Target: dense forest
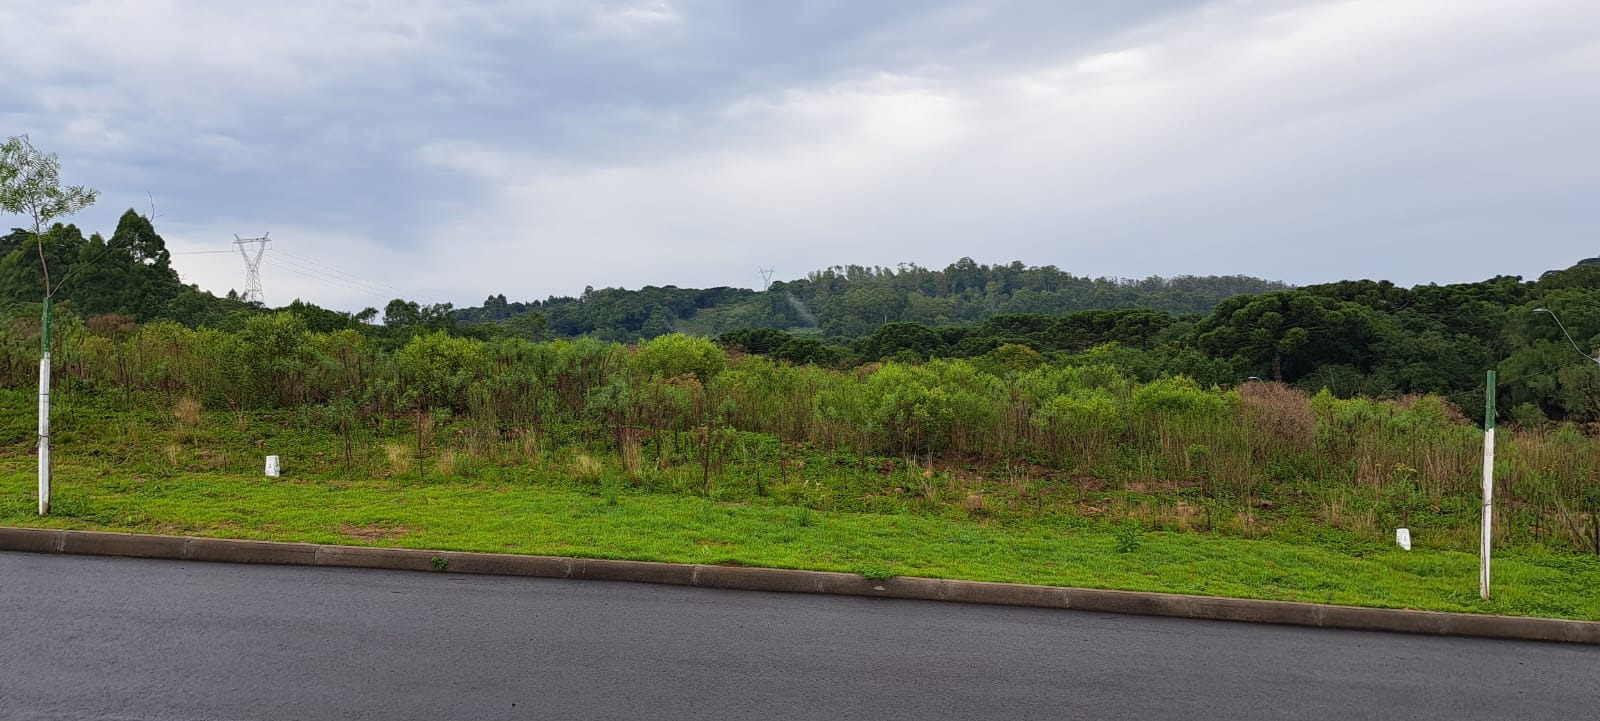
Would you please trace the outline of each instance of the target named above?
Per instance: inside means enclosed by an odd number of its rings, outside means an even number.
[[[1600,265],[1586,262],[1530,282],[1503,276],[1479,283],[1401,288],[1387,282],[1350,281],[1227,298],[1203,317],[1132,308],[1059,314],[1000,314],[973,325],[945,327],[890,322],[845,348],[824,346],[803,336],[768,329],[740,330],[719,336],[728,347],[797,362],[847,363],[885,359],[913,362],[935,358],[973,358],[1001,352],[1036,363],[1106,362],[1146,381],[1178,374],[1208,385],[1232,385],[1252,377],[1288,383],[1313,393],[1325,388],[1338,397],[1382,397],[1421,393],[1442,394],[1475,416],[1481,412],[1485,369],[1499,369],[1500,412],[1508,419],[1535,426],[1548,419],[1600,421],[1600,367],[1582,357],[1600,344]]]
[[[966,257],[940,271],[907,264],[896,268],[841,266],[815,272],[800,280],[774,282],[763,292],[724,287],[701,290],[650,286],[637,290],[587,288],[580,297],[551,297],[543,301],[509,302],[504,294],[489,296],[481,307],[455,310],[453,315],[463,323],[512,322],[541,328],[552,337],[586,336],[625,342],[676,332],[703,335],[758,328],[785,330],[841,343],[870,334],[885,323],[906,322],[937,326],[974,324],[998,314],[1055,314],[1092,309],[1143,308],[1182,314],[1206,314],[1225,298],[1286,288],[1285,284],[1241,276],[1126,279],[1080,277],[1051,266],[1029,267],[1019,261],[1006,265],[984,265]]]

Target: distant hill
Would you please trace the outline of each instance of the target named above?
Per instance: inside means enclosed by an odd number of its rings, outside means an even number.
[[[839,266],[811,273],[799,280],[775,282],[765,292],[725,287],[705,289],[647,286],[638,290],[589,288],[579,297],[550,297],[543,301],[511,302],[502,294],[490,296],[481,307],[454,310],[456,320],[464,324],[516,322],[525,327],[541,327],[545,334],[564,337],[588,335],[611,340],[633,340],[674,332],[714,335],[742,329],[769,328],[839,339],[862,338],[889,322],[911,322],[934,326],[975,324],[999,314],[1057,314],[1086,310],[1130,308],[1159,310],[1181,315],[1204,315],[1226,298],[1289,288],[1284,283],[1245,276],[1188,276],[1130,279],[1078,276],[1052,266],[984,265],[965,257],[940,271],[907,264],[896,267]]]

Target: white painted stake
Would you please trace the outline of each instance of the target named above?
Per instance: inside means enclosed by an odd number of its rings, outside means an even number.
[[[1482,505],[1480,567],[1480,598],[1487,601],[1490,597],[1492,519],[1493,511],[1493,481],[1495,434],[1495,398],[1496,384],[1495,371],[1491,370],[1487,374],[1486,396],[1485,436],[1482,479]]]
[[[50,506],[51,480],[51,466],[49,437],[50,433],[50,384],[51,362],[50,354],[47,350],[41,355],[39,385],[38,446],[38,511],[41,516],[48,515]]]

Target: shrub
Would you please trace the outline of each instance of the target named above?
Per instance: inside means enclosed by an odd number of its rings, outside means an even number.
[[[1284,445],[1292,449],[1305,450],[1316,443],[1316,418],[1307,397],[1303,392],[1280,383],[1248,382],[1239,387],[1237,391],[1245,419],[1249,425],[1252,436],[1261,442]]]
[[[658,337],[640,344],[632,362],[635,368],[645,377],[670,378],[693,373],[703,384],[728,367],[727,355],[714,343],[707,339],[674,333]]]
[[[1159,379],[1133,389],[1131,405],[1136,411],[1164,416],[1187,417],[1212,417],[1220,415],[1225,410],[1225,404],[1219,395],[1201,389],[1193,380],[1180,376]]]

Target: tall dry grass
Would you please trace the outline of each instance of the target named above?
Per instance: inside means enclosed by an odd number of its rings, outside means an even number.
[[[203,420],[202,412],[203,410],[201,402],[194,398],[185,396],[177,400],[174,405],[173,412],[179,428],[185,430],[191,430],[197,428]]]

